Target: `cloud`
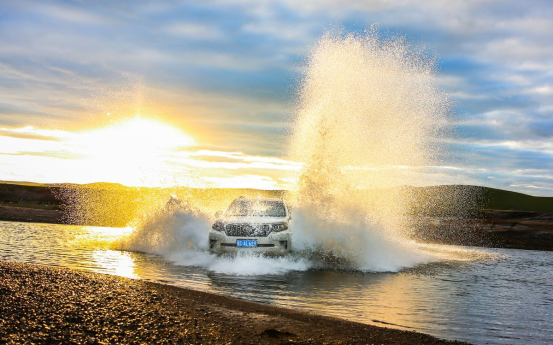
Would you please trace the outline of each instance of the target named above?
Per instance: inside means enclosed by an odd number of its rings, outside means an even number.
[[[513,173],[527,169],[551,169],[552,150],[549,144],[553,135],[553,48],[551,42],[553,3],[536,0],[520,2],[458,0],[402,1],[316,0],[296,1],[246,0],[162,3],[146,0],[99,3],[95,2],[29,1],[3,3],[4,15],[0,24],[0,127],[5,138],[56,142],[56,138],[37,131],[14,132],[19,128],[70,130],[109,122],[110,118],[143,112],[167,119],[183,128],[195,131],[211,151],[242,152],[244,156],[203,157],[206,162],[226,159],[225,163],[247,164],[279,164],[257,160],[249,163],[243,157],[282,157],[285,152],[287,132],[291,127],[295,88],[300,77],[305,56],[318,37],[333,25],[342,25],[345,32],[361,31],[378,22],[383,36],[404,35],[412,45],[436,53],[440,84],[452,97],[455,105],[449,126],[455,129],[456,137],[444,144],[455,148],[444,160],[445,166],[458,157],[465,159],[467,179],[523,191],[530,190],[528,186],[543,186],[543,193],[549,192],[545,173]],[[287,176],[273,177],[275,181],[286,180]]]
[[[17,138],[48,140],[60,141],[60,140],[68,138],[75,136],[68,132],[60,130],[41,129],[35,128],[32,126],[27,126],[22,128],[0,128],[0,135]]]
[[[219,40],[224,38],[224,34],[217,28],[209,26],[203,24],[186,22],[182,22],[180,23],[175,23],[167,26],[161,29],[161,31],[178,36],[179,36],[194,40]]]
[[[83,8],[79,6],[70,5],[62,6],[40,2],[32,2],[32,6],[25,7],[25,9],[44,19],[49,19],[55,21],[62,21],[69,22],[80,25],[99,25],[111,23],[113,21],[108,17],[93,12],[88,8]],[[24,3],[28,1],[21,1]]]
[[[249,187],[268,189],[291,187],[285,182],[277,182],[281,179],[289,179],[301,168],[300,164],[280,158],[250,155],[239,152],[218,151],[189,147],[185,149],[158,151],[150,157],[143,151],[133,159],[123,147],[118,151],[114,148],[96,140],[83,140],[83,133],[39,128],[28,126],[21,128],[0,128],[0,180],[34,180],[38,182],[53,183],[65,182],[82,183],[105,181],[126,184],[160,186],[173,184],[200,187],[227,187],[246,186],[249,178],[256,182]],[[36,175],[36,167],[40,167],[41,175]],[[151,164],[150,159],[154,159],[155,164]],[[93,174],[99,172],[101,176]]]

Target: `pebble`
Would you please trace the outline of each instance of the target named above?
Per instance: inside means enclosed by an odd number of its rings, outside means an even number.
[[[369,344],[373,342],[391,344],[449,344],[453,343],[423,334],[383,328],[274,307],[255,304],[215,295],[136,280],[74,270],[0,261],[0,344],[21,344],[26,343],[51,344],[286,344]]]

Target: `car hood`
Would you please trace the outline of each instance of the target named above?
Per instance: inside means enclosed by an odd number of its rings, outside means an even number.
[[[219,220],[226,224],[233,223],[240,223],[242,224],[246,223],[257,224],[266,224],[285,223],[287,218],[285,217],[255,217],[249,216],[251,217],[232,217],[222,218]]]

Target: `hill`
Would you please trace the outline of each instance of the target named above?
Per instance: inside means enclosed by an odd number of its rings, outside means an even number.
[[[410,201],[409,218],[413,222],[409,226],[413,237],[421,241],[437,243],[546,250],[553,250],[553,197],[537,197],[519,193],[485,187],[460,185],[446,185],[442,186],[420,187],[403,186],[401,191]],[[129,225],[147,215],[153,214],[175,197],[193,206],[203,205],[214,211],[224,209],[230,201],[239,196],[258,197],[278,197],[286,195],[286,191],[270,191],[250,189],[198,189],[185,187],[163,188],[128,187],[117,184],[99,183],[81,185],[71,184],[58,184],[46,185],[30,183],[0,183],[0,220],[122,227]],[[388,193],[397,193],[397,188],[370,192],[369,200],[377,204]]]
[[[53,210],[66,210],[72,207],[72,203],[83,201],[101,203],[117,208],[135,203],[140,199],[156,197],[168,198],[172,195],[183,195],[187,199],[194,197],[215,202],[217,197],[221,197],[221,208],[230,199],[240,195],[251,196],[278,196],[285,195],[286,191],[270,191],[250,189],[198,189],[185,187],[163,188],[129,187],[118,184],[104,183],[82,184],[42,184],[25,182],[21,183],[0,181],[0,206]],[[456,214],[460,212],[472,214],[488,210],[503,210],[513,215],[519,212],[525,213],[553,213],[553,197],[538,197],[515,192],[479,186],[463,185],[441,185],[443,186],[419,187],[404,186],[404,192],[410,194],[413,215],[441,215]],[[0,212],[0,219],[4,218]]]

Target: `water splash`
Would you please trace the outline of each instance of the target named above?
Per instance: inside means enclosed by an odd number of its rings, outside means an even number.
[[[208,250],[207,230],[211,227],[211,220],[207,215],[188,203],[180,201],[177,197],[171,197],[167,203],[155,210],[149,212],[148,216],[143,219],[136,227],[132,234],[121,242],[121,248],[161,255],[169,255],[176,252],[199,252]]]
[[[201,267],[216,272],[241,275],[276,274],[313,268],[332,268],[368,271],[396,271],[430,261],[451,259],[458,254],[419,244],[409,239],[406,235],[413,223],[413,209],[436,207],[433,196],[443,192],[428,193],[423,200],[406,185],[421,186],[431,184],[423,169],[435,162],[440,150],[436,139],[444,135],[444,125],[448,108],[448,99],[439,91],[434,70],[434,61],[411,47],[401,38],[381,39],[375,29],[362,35],[330,33],[322,37],[314,48],[307,63],[307,70],[299,91],[294,132],[289,144],[291,158],[304,164],[295,189],[286,195],[292,206],[293,255],[281,259],[244,254],[233,257],[218,257],[208,252],[208,232],[213,221],[212,215],[241,194],[249,196],[267,196],[268,191],[209,190],[173,189],[136,190],[120,196],[125,200],[136,200],[125,212],[109,212],[100,207],[96,213],[84,214],[84,219],[97,219],[106,213],[125,218],[113,220],[126,223],[132,218],[133,234],[116,244],[118,249],[145,252],[159,255],[179,265]],[[91,188],[92,192],[72,192],[78,200],[103,200],[104,196]],[[99,201],[95,203],[111,210],[120,202],[107,203]],[[179,195],[167,203],[169,193]],[[441,199],[451,200],[451,195],[441,195]],[[82,208],[78,208],[76,214],[82,218]]]
[[[381,39],[374,28],[363,35],[330,33],[322,37],[313,50],[307,65],[307,72],[300,89],[295,129],[290,145],[292,159],[305,163],[296,190],[292,192],[295,211],[293,246],[327,262],[334,262],[356,269],[374,271],[393,271],[431,260],[432,256],[404,236],[408,223],[407,214],[411,200],[398,185],[422,185],[426,183],[424,174],[412,172],[430,164],[439,151],[433,141],[443,133],[442,125],[448,110],[448,99],[439,91],[434,71],[434,61],[419,51],[414,50],[401,38]]]
[[[136,251],[160,255],[175,265],[200,267],[213,272],[235,275],[253,275],[282,274],[292,271],[302,271],[311,268],[312,264],[304,258],[299,256],[294,256],[273,258],[245,253],[234,256],[220,256],[209,253],[208,248],[208,232],[213,221],[207,214],[206,210],[201,210],[186,202],[173,198],[157,211],[150,213],[148,217],[138,224],[130,236],[124,238],[115,243],[114,247],[123,250]]]

